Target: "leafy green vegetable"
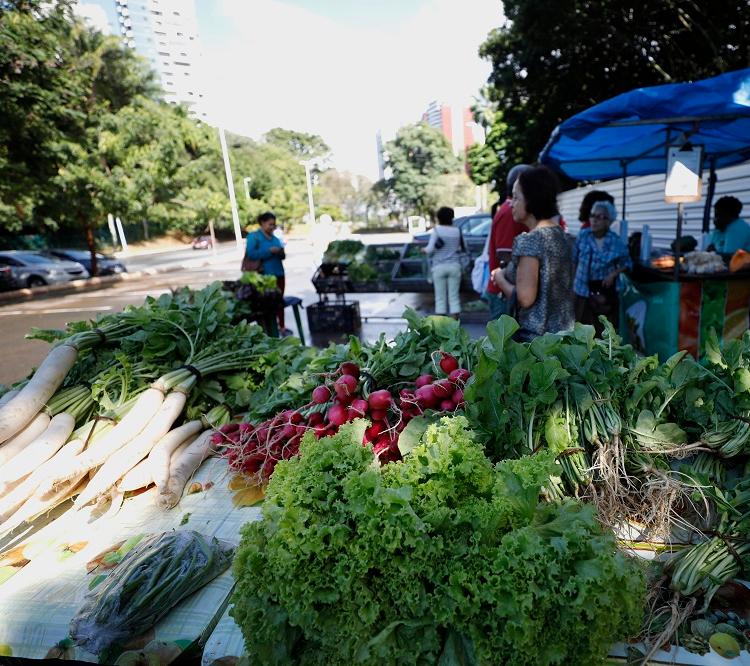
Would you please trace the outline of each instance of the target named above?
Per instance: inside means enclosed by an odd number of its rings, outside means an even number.
[[[595,521],[593,508],[570,500],[558,505],[539,504],[540,489],[555,468],[551,455],[527,457],[493,466],[460,416],[430,425],[420,443],[401,462],[378,468],[370,448],[361,446],[364,421],[343,426],[337,435],[317,440],[308,434],[303,441],[300,458],[279,463],[267,489],[262,521],[246,525],[234,565],[237,582],[231,613],[244,633],[250,662],[267,664],[523,664],[598,663],[614,641],[638,630],[644,583],[637,566],[616,551],[614,539]]]

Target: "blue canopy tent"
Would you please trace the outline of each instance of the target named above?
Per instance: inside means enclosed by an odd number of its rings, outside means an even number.
[[[571,117],[556,127],[538,160],[578,181],[623,178],[623,218],[625,218],[626,176],[666,173],[668,146],[690,144],[703,147],[703,157],[711,172],[703,223],[704,231],[708,231],[708,221],[715,182],[715,169],[740,163],[750,159],[750,69],[743,69],[693,83],[671,84],[636,89],[612,98]]]

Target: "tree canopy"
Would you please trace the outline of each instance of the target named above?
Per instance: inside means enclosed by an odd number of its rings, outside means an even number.
[[[460,174],[464,168],[461,162],[454,154],[451,145],[441,131],[424,123],[419,123],[401,128],[397,133],[395,138],[384,145],[385,162],[391,173],[391,177],[385,180],[379,189],[389,192],[406,208],[424,214],[430,215],[436,204],[435,197],[435,184],[439,177],[449,174]],[[441,205],[449,205],[453,202],[445,201]]]
[[[510,167],[519,162],[534,162],[555,127],[571,115],[611,97],[634,88],[666,83],[697,80],[750,65],[750,14],[746,0],[720,0],[710,3],[681,0],[635,3],[622,0],[506,0],[503,5],[508,22],[492,31],[480,49],[480,55],[492,63],[487,95],[497,110],[489,120],[484,116],[477,118],[489,131],[485,146],[473,150],[468,157],[477,182],[485,182],[491,168],[497,183],[502,184]]]

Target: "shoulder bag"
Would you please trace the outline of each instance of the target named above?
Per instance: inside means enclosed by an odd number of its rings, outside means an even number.
[[[248,257],[246,253],[245,253],[242,260],[241,267],[242,272],[262,272],[262,260],[252,259]],[[260,247],[260,240],[256,234],[255,239],[255,248],[257,251]]]

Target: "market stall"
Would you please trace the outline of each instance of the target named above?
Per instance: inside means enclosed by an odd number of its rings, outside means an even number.
[[[557,127],[540,155],[540,160],[575,180],[588,181],[622,177],[623,186],[620,231],[625,241],[630,230],[627,221],[627,176],[664,173],[667,178],[665,198],[675,204],[675,241],[671,270],[663,271],[653,266],[647,228],[638,231],[642,234],[639,253],[640,267],[624,279],[624,297],[621,301],[621,333],[649,353],[657,351],[662,359],[681,348],[698,354],[710,327],[728,339],[740,335],[748,328],[747,295],[750,290],[750,273],[742,271],[727,278],[727,270],[688,275],[680,241],[682,234],[682,202],[689,200],[670,192],[670,177],[679,171],[692,174],[697,181],[697,196],[701,196],[701,172],[705,165],[709,172],[703,219],[704,239],[710,228],[710,215],[716,180],[716,169],[750,160],[750,68],[687,84],[674,84],[638,89],[622,94],[575,115]],[[679,170],[672,168],[684,156]],[[694,165],[686,167],[688,155]]]

